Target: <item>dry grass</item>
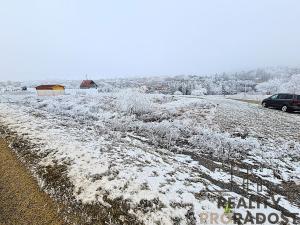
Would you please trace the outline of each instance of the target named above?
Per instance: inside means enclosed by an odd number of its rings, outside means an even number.
[[[13,224],[26,225],[24,224],[41,225],[56,225],[63,224],[57,213],[58,206],[51,200],[49,196],[40,190],[36,182],[24,166],[20,164],[15,154],[8,147],[6,143],[3,139],[0,139],[0,216],[1,223],[8,225]]]
[[[244,102],[245,102],[253,104],[259,104],[257,105],[261,104],[261,101],[255,100],[253,100],[241,99],[229,98],[230,99],[239,101]]]

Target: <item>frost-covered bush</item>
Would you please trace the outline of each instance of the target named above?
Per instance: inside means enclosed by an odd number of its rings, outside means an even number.
[[[151,96],[150,95],[134,90],[128,89],[122,91],[118,93],[118,104],[119,110],[120,110],[125,113],[130,115],[131,114],[141,115],[149,113],[153,111],[153,104],[151,100]]]
[[[203,96],[203,95],[207,94],[207,90],[205,88],[202,88],[198,89],[192,90],[191,95],[199,96]]]
[[[182,95],[184,94],[180,91],[176,91],[175,90],[174,95]]]
[[[165,95],[161,94],[155,94],[157,95],[152,95],[152,100],[154,103],[163,104],[168,103],[174,101],[175,101],[174,96]]]
[[[247,155],[249,151],[260,148],[260,144],[256,140],[251,138],[247,139],[243,139],[239,137],[232,137],[227,133],[221,133],[215,132],[209,129],[204,129],[199,127],[197,131],[197,135],[192,136],[189,140],[189,143],[193,146],[200,149],[201,152],[211,154],[216,157],[220,158],[224,160],[229,159],[239,158]]]
[[[125,132],[129,131],[136,132],[137,134],[146,138],[154,144],[158,146],[163,146],[169,148],[173,145],[178,145],[187,144],[186,139],[190,137],[197,132],[197,128],[201,125],[201,120],[206,120],[205,116],[213,106],[213,105],[204,100],[194,99],[177,99],[174,97],[169,97],[157,95],[158,96],[151,96],[151,101],[153,106],[151,112],[135,117],[134,114],[119,115],[112,120],[108,121],[111,125],[111,127],[119,131]],[[123,102],[123,98],[121,101],[117,97],[117,102]],[[124,112],[128,112],[125,108]]]
[[[165,145],[170,146],[176,143],[176,142],[180,136],[180,131],[178,127],[170,121],[165,120],[161,122],[151,123],[146,124],[144,123],[140,124],[139,129],[142,133],[143,134],[151,139],[152,143],[161,145],[161,144]]]

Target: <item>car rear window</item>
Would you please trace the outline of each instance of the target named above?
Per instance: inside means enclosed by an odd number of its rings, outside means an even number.
[[[300,95],[297,95],[297,99],[300,100]]]
[[[279,99],[293,99],[293,95],[289,94],[280,94],[279,97]]]

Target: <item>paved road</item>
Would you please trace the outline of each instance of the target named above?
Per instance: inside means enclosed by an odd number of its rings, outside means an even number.
[[[19,162],[15,155],[7,146],[4,140],[0,138],[0,225],[58,225],[63,224],[57,214],[57,207],[45,193],[39,190],[38,185],[28,172],[26,168]]]

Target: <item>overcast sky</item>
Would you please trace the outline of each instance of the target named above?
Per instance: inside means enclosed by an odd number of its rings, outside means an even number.
[[[125,76],[174,75],[183,74],[203,74],[247,69],[270,66],[300,66],[300,0],[158,0],[47,0],[0,0],[0,80],[25,80],[57,78],[64,79],[83,79],[87,73],[90,78],[103,78]]]

